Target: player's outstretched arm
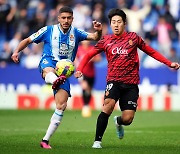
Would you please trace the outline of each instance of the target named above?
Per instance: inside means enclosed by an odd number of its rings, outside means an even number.
[[[75,77],[78,78],[82,76],[83,74],[82,73],[84,68],[89,61],[96,55],[102,51],[100,50],[96,50],[93,48],[90,52],[86,53],[82,60],[80,62],[79,66],[77,68],[75,73],[74,74]]]
[[[92,40],[96,41],[100,40],[100,39],[102,35],[102,24],[100,22],[94,21],[93,21],[93,27],[95,31],[94,33],[88,33],[87,40]]]
[[[14,62],[17,63],[19,62],[19,55],[20,51],[21,51],[27,47],[31,42],[32,44],[32,41],[29,37],[21,41],[13,53],[11,57]]]
[[[180,68],[180,64],[176,62],[172,62],[170,66],[172,68],[176,70],[178,70]]]

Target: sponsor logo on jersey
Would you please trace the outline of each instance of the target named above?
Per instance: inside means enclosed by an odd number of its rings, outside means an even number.
[[[63,56],[68,54],[68,47],[66,43],[61,43],[59,52],[60,56]]]
[[[133,42],[130,38],[129,43],[129,45],[133,45]]]
[[[122,49],[122,47],[117,48],[119,47],[114,47],[116,48],[112,49],[112,54],[119,54],[124,55],[128,55],[128,50],[126,49]]]

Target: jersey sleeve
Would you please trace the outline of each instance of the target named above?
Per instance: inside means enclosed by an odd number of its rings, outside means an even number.
[[[98,41],[96,45],[91,49],[93,50],[91,50],[85,54],[85,55],[81,61],[78,67],[77,66],[77,71],[79,71],[83,72],[83,70],[87,63],[96,55],[102,52],[103,50],[102,44],[103,40],[103,37],[102,39]]]
[[[147,54],[160,62],[165,64],[166,65],[170,67],[172,62],[166,58],[161,54],[157,51],[145,43],[143,39],[139,36],[137,34],[138,44],[138,48],[140,49]]]
[[[30,36],[30,38],[33,42],[38,43],[43,42],[45,39],[45,35],[47,31],[47,26],[44,27],[40,29],[36,32]]]
[[[76,29],[78,37],[79,42],[87,39],[87,37],[88,33],[82,30],[78,29]]]
[[[104,42],[105,38],[103,36],[97,43],[94,48],[94,49],[100,51],[98,52],[104,51],[105,40]]]

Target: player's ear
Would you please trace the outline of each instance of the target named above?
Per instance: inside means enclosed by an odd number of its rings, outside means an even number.
[[[60,20],[60,15],[58,15],[57,20],[58,18],[58,23]]]

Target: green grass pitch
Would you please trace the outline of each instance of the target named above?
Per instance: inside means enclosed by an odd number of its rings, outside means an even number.
[[[44,154],[48,153],[49,154],[93,154],[128,154],[132,153],[143,154],[161,154],[170,154],[168,153],[176,154],[180,154],[180,112],[143,112],[137,111],[134,121],[131,125],[125,127],[125,136],[123,140],[119,140],[116,135],[113,119],[114,115],[118,115],[119,111],[114,111],[112,115],[110,116],[109,123],[104,136],[102,146],[104,147],[101,149],[92,149],[91,147],[94,139],[95,131],[96,120],[98,115],[100,111],[93,111],[92,117],[88,118],[81,118],[81,111],[66,111],[62,122],[58,129],[52,137],[50,143],[53,149],[49,150],[42,149],[39,145],[40,141],[44,135],[49,123],[53,111],[35,110],[18,110],[0,110],[0,154],[11,154],[9,153],[18,154],[37,154],[39,153]]]

